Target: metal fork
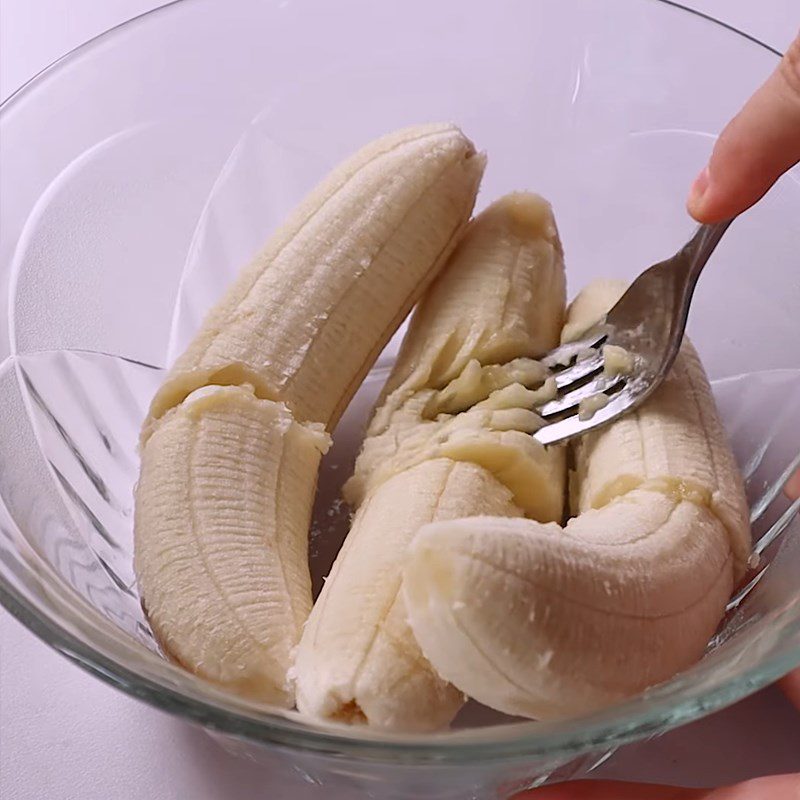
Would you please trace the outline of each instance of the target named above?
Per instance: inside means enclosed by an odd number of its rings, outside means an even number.
[[[671,258],[656,264],[640,274],[608,314],[604,322],[589,330],[581,339],[561,346],[551,351],[540,361],[554,373],[557,389],[557,397],[535,409],[546,422],[533,436],[543,445],[560,443],[609,423],[640,405],[659,385],[670,370],[681,345],[693,292],[700,274],[733,219],[711,225],[701,225],[683,248]],[[603,345],[618,345],[632,356],[633,368],[629,374],[604,374]],[[581,401],[602,393],[608,398],[607,404],[587,419],[579,419],[578,408]]]

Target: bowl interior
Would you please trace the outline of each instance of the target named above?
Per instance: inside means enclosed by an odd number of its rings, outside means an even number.
[[[307,731],[292,714],[254,708],[201,683],[161,659],[139,605],[131,563],[132,491],[138,471],[137,431],[164,367],[181,351],[220,292],[291,208],[331,165],[375,135],[405,124],[434,119],[455,119],[490,157],[479,207],[511,189],[534,189],[552,201],[561,230],[573,292],[593,276],[632,276],[676,249],[693,228],[682,207],[685,191],[723,123],[776,61],[768,50],[671,4],[647,0],[496,2],[471,15],[456,2],[306,3],[192,1],[162,10],[87,46],[6,104],[0,117],[2,290],[8,297],[8,318],[0,330],[0,507],[5,595],[31,626],[90,668],[143,697],[224,728],[267,737]],[[732,701],[800,662],[800,598],[794,578],[800,565],[800,523],[788,503],[773,491],[800,448],[800,373],[796,348],[796,310],[800,305],[796,255],[800,248],[800,174],[796,169],[731,229],[699,286],[689,329],[705,361],[757,510],[756,534],[780,532],[754,571],[752,591],[734,607],[701,664],[645,696],[586,720],[548,726],[511,722],[473,705],[457,722],[463,730],[426,740],[429,748],[506,743],[510,747],[583,748],[649,734]],[[364,421],[397,349],[395,336],[341,423],[324,464],[311,535],[312,563],[317,590],[345,533],[348,512],[337,496],[356,453]],[[325,742],[414,741],[339,730]]]

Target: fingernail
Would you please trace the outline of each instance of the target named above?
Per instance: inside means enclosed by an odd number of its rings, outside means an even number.
[[[691,187],[687,203],[688,210],[693,214],[701,209],[702,201],[708,190],[710,183],[710,176],[708,166],[706,166],[699,174],[696,178]]]

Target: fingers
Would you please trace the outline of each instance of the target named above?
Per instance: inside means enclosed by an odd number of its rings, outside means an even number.
[[[790,673],[779,682],[782,689],[792,703],[800,710],[800,670],[796,670]]]
[[[800,795],[800,774],[794,774],[757,779],[733,786],[712,791],[707,795],[699,796],[705,800],[797,800]]]
[[[723,131],[716,144],[709,163],[693,184],[687,203],[688,212],[699,221],[709,223],[732,217],[754,204],[782,174],[800,161],[800,35],[792,44],[775,71],[758,90]]]
[[[793,704],[800,710],[800,670],[796,670],[783,678],[779,683],[784,692]],[[791,501],[800,497],[800,469],[793,474],[787,482],[784,488],[784,492]]]
[[[784,492],[789,499],[792,500],[797,499],[800,495],[800,469],[798,469],[788,480],[784,487]]]
[[[698,790],[611,781],[580,781],[546,787],[515,796],[512,800],[702,800],[705,796]]]
[[[795,774],[757,779],[725,788],[701,790],[616,782],[599,782],[591,781],[563,784],[523,793],[516,796],[513,800],[768,800],[797,800],[800,795],[800,774]]]

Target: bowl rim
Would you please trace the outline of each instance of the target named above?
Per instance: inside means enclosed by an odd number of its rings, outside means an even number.
[[[140,13],[95,35],[56,58],[25,81],[0,103],[0,114],[7,111],[12,105],[35,89],[38,84],[48,73],[63,66],[69,61],[88,50],[101,41],[118,33],[123,29],[132,27],[178,5],[188,5],[195,0],[170,0],[162,5]],[[643,0],[647,2],[668,6],[681,10],[729,31],[767,51],[780,59],[784,53],[749,33],[700,10],[689,7],[675,0]]]
[[[360,735],[361,729],[338,725],[316,727],[287,715],[266,713],[254,707],[252,712],[223,701],[211,702],[190,691],[167,686],[128,667],[125,663],[82,641],[48,614],[39,609],[0,574],[0,605],[46,644],[94,676],[139,700],[215,731],[262,743],[337,756],[342,755],[380,762],[404,761],[413,768],[422,764],[450,765],[509,761],[541,756],[574,758],[588,752],[611,751],[624,744],[683,725],[736,702],[766,686],[800,664],[800,644],[709,690],[697,690],[677,706],[670,700],[653,698],[644,714],[639,707],[642,696],[583,718],[553,723],[530,722],[419,735],[370,732],[368,737]],[[50,73],[68,66],[75,59],[121,32],[173,11],[175,6],[187,6],[195,0],[171,0],[163,5],[141,13],[98,34],[49,63],[0,103],[0,120],[17,103],[31,95]],[[715,17],[672,0],[642,0],[647,3],[671,7],[720,27],[779,58],[784,54],[759,39]],[[501,738],[492,738],[486,734],[503,729],[509,733]],[[789,624],[800,634],[800,618]]]

